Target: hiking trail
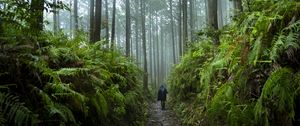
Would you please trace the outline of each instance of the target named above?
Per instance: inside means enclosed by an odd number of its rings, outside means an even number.
[[[161,102],[154,102],[156,103],[152,103],[149,108],[149,115],[146,126],[180,126],[180,122],[178,118],[176,116],[175,112],[172,111],[171,108],[168,107],[168,104],[166,104],[166,110],[161,110],[160,103]]]

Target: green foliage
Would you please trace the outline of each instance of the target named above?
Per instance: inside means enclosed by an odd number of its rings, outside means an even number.
[[[26,107],[25,108],[24,103],[20,102],[19,98],[9,93],[0,92],[0,104],[1,118],[0,120],[2,125],[11,123],[12,124],[17,126],[28,125],[36,125],[38,120],[36,115],[30,110]]]
[[[0,124],[17,125],[142,125],[145,118],[145,101],[142,92],[142,87],[140,74],[141,70],[127,58],[121,55],[121,53],[107,49],[102,41],[92,44],[88,43],[85,34],[79,34],[75,39],[70,39],[61,33],[55,34],[46,32],[39,36],[25,35],[23,27],[17,28],[12,25],[11,29],[6,29],[0,37],[1,44],[0,45],[0,86],[8,85],[3,89],[8,89],[9,93],[1,91],[0,103],[1,102]],[[6,21],[4,25],[10,25]]]
[[[300,47],[298,38],[299,38],[300,25],[300,21],[298,21],[288,26],[282,30],[278,36],[273,40],[275,41],[272,47],[271,53],[270,56],[273,61],[277,61],[278,62],[282,61],[281,55],[282,56],[287,56],[288,59],[295,62],[297,60],[295,55],[297,55],[297,51]]]
[[[299,64],[300,60],[299,55],[299,9],[300,5],[298,1],[294,0],[283,0],[279,1],[271,0],[267,1],[255,0],[251,1],[245,1],[245,10],[238,15],[231,24],[218,31],[220,35],[220,45],[217,47],[208,46],[213,41],[205,37],[196,44],[201,46],[192,46],[189,52],[184,55],[181,62],[176,66],[169,78],[170,90],[170,96],[175,98],[170,101],[174,107],[182,118],[183,125],[230,125],[234,126],[243,125],[247,126],[256,125],[296,125],[299,119],[297,110],[300,105],[298,101],[299,91]],[[208,36],[215,32],[207,31],[207,33],[199,33],[199,35],[204,35]]]
[[[256,104],[255,109],[255,117],[256,121],[260,124],[268,125],[272,125],[278,123],[286,124],[290,124],[295,115],[294,107],[295,103],[294,101],[297,95],[295,90],[299,88],[299,87],[298,83],[295,83],[292,70],[290,69],[285,68],[281,68],[273,72],[268,79],[265,84],[261,95]],[[281,122],[275,122],[282,118]],[[273,120],[272,117],[276,117]],[[286,116],[288,117],[283,117]]]

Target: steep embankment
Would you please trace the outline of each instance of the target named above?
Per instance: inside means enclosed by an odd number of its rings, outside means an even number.
[[[221,43],[216,49],[211,43],[211,39],[203,37],[198,43],[193,45],[190,50],[183,58],[180,64],[177,65],[169,79],[169,83],[171,88],[170,93],[175,108],[182,119],[183,125],[285,125],[295,125],[299,124],[298,119],[300,119],[299,105],[300,71],[299,73],[300,59],[300,38],[300,19],[299,15],[300,7],[300,3],[295,0],[265,1],[256,0],[252,0],[243,13],[240,14],[234,22],[222,30],[220,37]],[[212,37],[216,34],[207,31],[205,35]]]
[[[104,42],[99,42],[92,44],[88,43],[83,34],[78,34],[79,36],[73,39],[68,39],[66,35],[49,33],[38,36],[32,35],[22,27],[6,22],[2,22],[5,26],[11,28],[3,31],[0,37],[0,110],[0,125],[89,125],[93,126],[100,125],[140,125],[144,124],[146,106],[142,91],[141,77],[139,76],[141,72],[136,65],[116,51],[105,48]]]

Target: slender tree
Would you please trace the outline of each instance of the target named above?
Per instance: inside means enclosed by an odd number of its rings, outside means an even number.
[[[148,74],[147,65],[148,67],[147,62],[147,55],[146,40],[146,33],[145,18],[146,18],[145,15],[146,15],[145,12],[145,0],[143,0],[140,2],[141,6],[141,10],[142,26],[142,36],[143,52],[144,68],[144,77],[143,79],[144,89],[147,93],[148,91]]]
[[[112,21],[111,36],[111,48],[113,49],[114,48],[115,40],[115,23],[116,9],[116,0],[113,0],[113,6]]]
[[[43,18],[44,2],[46,1],[42,0],[32,0],[31,3],[31,10],[30,8],[31,13],[30,13],[31,15],[30,26],[33,31],[38,34],[43,30]]]
[[[242,0],[234,0],[234,7],[237,12],[236,15],[240,12],[243,11],[242,2]]]
[[[223,27],[223,11],[222,7],[224,3],[223,4],[222,0],[218,0],[218,6],[217,4],[218,8],[217,6],[218,10],[217,12],[218,14],[218,27],[221,28]]]
[[[78,17],[78,0],[74,0],[74,8],[73,6],[74,10],[73,8],[74,14],[74,24],[75,28],[74,31],[75,29],[75,34],[76,36],[76,32],[79,30]]]
[[[69,29],[70,31],[70,35],[72,38],[73,34],[72,30],[73,28],[73,19],[72,12],[73,11],[69,11],[70,19]],[[72,1],[74,0],[69,0],[69,5],[70,3],[69,8],[71,10],[72,10]]]
[[[182,6],[183,20],[183,52],[185,52],[187,47],[188,36],[188,32],[187,27],[188,29],[187,16],[187,0],[183,0],[182,2]]]
[[[173,60],[174,65],[176,62],[175,47],[175,42],[174,37],[175,39],[174,30],[174,24],[173,13],[173,9],[172,0],[169,0],[170,7],[170,11],[171,25],[171,34],[172,46]]]
[[[57,8],[58,7],[54,6],[53,13],[53,29],[54,33],[57,33],[58,29],[57,15]],[[57,3],[57,1],[55,0],[53,0],[53,4],[56,5]]]
[[[131,21],[130,14],[130,0],[126,0],[126,43],[125,41],[126,45],[126,56],[129,57],[130,55],[130,42],[131,38],[130,40],[131,36],[130,38],[131,32],[131,25],[130,21],[131,23],[130,19]]]
[[[102,0],[96,0],[96,4],[95,17],[95,33],[94,31],[95,35],[94,33],[95,39],[95,41],[100,41],[101,37],[100,34],[101,36],[101,18],[102,14],[101,16],[102,8]]]
[[[105,31],[106,35],[105,37],[108,42],[109,38],[109,24],[108,26],[109,22],[108,11],[108,0],[105,0],[105,13],[106,23],[105,27],[106,25],[105,29],[106,33]]]
[[[95,36],[94,35],[95,31],[94,26],[95,28],[95,20],[94,22],[95,16],[95,12],[94,14],[95,10],[95,4],[94,6],[95,2],[94,0],[90,0],[90,42],[95,42]]]
[[[194,4],[194,0],[189,0],[189,3],[190,7],[189,5],[190,13],[190,37],[191,41],[194,41],[194,30],[195,32],[194,26],[195,22],[194,17],[194,8],[195,10]]]
[[[218,22],[217,7],[218,0],[208,0],[208,21],[209,27],[213,29],[214,30],[218,30]],[[212,35],[213,39],[213,44],[215,45],[219,45],[219,37],[216,33],[213,37]]]
[[[182,51],[183,53],[182,48],[182,0],[179,0],[178,7],[179,12],[178,15],[179,13],[178,20],[178,25],[179,33],[178,31],[179,40],[178,45],[179,43],[179,55],[182,56]]]
[[[134,18],[135,24],[135,36],[136,50],[136,58],[138,65],[140,61],[140,51],[139,53],[140,47],[140,35],[139,37],[140,34],[139,29],[139,25],[138,18],[136,17]]]

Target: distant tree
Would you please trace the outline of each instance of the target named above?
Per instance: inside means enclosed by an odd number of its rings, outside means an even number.
[[[115,40],[115,22],[116,18],[115,20],[116,12],[116,0],[113,0],[113,9],[112,18],[112,22],[111,37],[111,48],[114,48]]]
[[[176,62],[175,47],[175,42],[174,38],[175,40],[174,29],[174,24],[173,13],[173,9],[172,0],[169,0],[170,7],[170,11],[171,25],[171,35],[172,47],[173,61],[174,65]]]
[[[31,16],[30,25],[31,29],[36,33],[40,33],[43,29],[43,18],[44,2],[46,1],[42,0],[32,0],[31,3],[31,7],[30,11]]]
[[[130,12],[130,0],[126,0],[126,43],[125,41],[126,45],[126,56],[129,57],[130,55],[130,45],[131,35],[130,37],[131,33],[131,20],[130,15],[131,17]]]
[[[73,11],[69,11],[69,15],[70,19],[69,18],[70,24],[69,25],[70,35],[72,38],[73,34],[73,30],[72,32],[73,28],[73,19],[72,12]],[[72,10],[72,1],[74,0],[69,0],[69,6],[70,10]]]
[[[56,6],[55,8],[54,6],[53,11],[53,30],[55,34],[58,30],[58,21],[57,18],[58,20],[57,13],[58,11]],[[56,5],[57,3],[57,1],[55,0],[53,0],[53,4]]]
[[[189,5],[190,13],[190,37],[191,41],[194,41],[194,37],[195,27],[194,29],[195,25],[194,15],[195,17],[194,12],[195,9],[194,4],[194,0],[189,0],[189,3],[190,7]]]
[[[94,5],[96,5],[95,10],[95,33],[94,31],[95,35],[94,33],[95,38],[95,42],[98,41],[100,41],[101,37],[100,34],[101,36],[101,18],[102,14],[101,16],[102,8],[102,0],[96,0],[96,4]]]
[[[143,22],[139,21],[142,17],[141,12],[142,14],[142,10],[140,9],[142,5],[143,0],[135,0],[133,4],[134,5],[134,10],[138,10],[140,11],[136,11],[134,16],[135,28],[135,50],[137,65],[142,65],[141,62],[142,64],[141,59],[142,61],[142,55],[140,55],[141,52],[140,51],[142,46],[139,45],[142,45],[140,40],[140,35],[142,35],[141,31],[140,33],[140,28],[141,28],[139,24]]]
[[[233,1],[234,3],[234,7],[237,12],[236,14],[242,11],[243,11],[242,2],[242,0],[235,0]]]
[[[179,55],[182,56],[182,51],[183,53],[182,48],[182,0],[179,0],[178,7],[179,12],[178,15],[179,13],[178,18],[178,27],[179,31],[178,32],[179,40],[178,45],[179,43]]]
[[[105,37],[108,42],[109,39],[109,27],[108,23],[109,25],[108,11],[108,2],[109,1],[105,0],[105,21],[106,19],[105,30],[106,36]]]
[[[145,15],[146,15],[145,12],[145,0],[141,0],[140,5],[141,3],[141,10],[142,26],[142,36],[143,52],[144,68],[144,77],[143,79],[144,89],[147,93],[148,89],[148,74],[147,65],[148,67],[147,62],[147,55],[146,40],[146,33],[145,18],[146,18]]]
[[[183,52],[185,52],[187,47],[188,35],[188,31],[187,27],[188,29],[187,16],[187,0],[183,0],[182,2],[182,6],[183,20]]]
[[[218,2],[217,1],[219,0],[208,0],[208,21],[209,27],[216,31],[217,29],[218,31],[218,22],[217,7]],[[215,35],[211,37],[213,37],[213,44],[215,45],[219,45],[219,36],[216,34],[218,33],[214,34]]]
[[[95,16],[95,12],[94,14],[95,10],[95,1],[94,0],[90,0],[90,42],[95,42],[95,38],[94,34],[95,36],[94,32],[95,34],[95,28],[94,30],[95,24],[95,20],[94,22]]]
[[[74,5],[73,9],[74,13],[74,19],[75,33],[76,35],[76,33],[79,29],[78,16],[78,0],[74,0]]]
[[[222,8],[223,4],[226,4],[221,1],[225,1],[223,0],[218,0],[218,6],[217,4],[218,12],[217,10],[218,16],[218,27],[221,28],[223,27],[223,9]]]

